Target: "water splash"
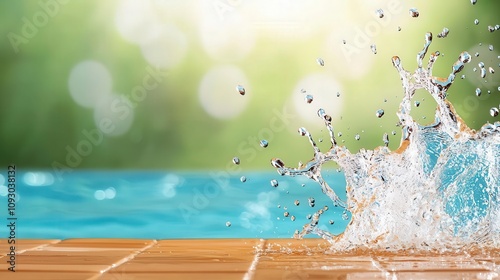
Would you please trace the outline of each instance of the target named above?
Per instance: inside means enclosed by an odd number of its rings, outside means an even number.
[[[318,222],[325,209],[320,209],[313,214],[309,223],[305,224],[301,232],[296,231],[294,237],[301,238],[308,234],[315,234],[329,241],[335,250],[347,250],[362,247],[370,249],[391,250],[403,250],[407,249],[449,251],[473,246],[490,247],[500,247],[500,198],[499,194],[500,174],[500,122],[484,125],[479,131],[471,130],[457,114],[452,105],[446,98],[450,87],[458,74],[472,58],[467,52],[462,52],[452,66],[452,70],[447,79],[431,75],[433,66],[439,56],[439,52],[432,53],[426,66],[422,64],[432,40],[432,34],[427,32],[423,49],[417,55],[417,69],[413,74],[404,69],[400,58],[394,55],[392,62],[400,77],[405,92],[397,113],[402,130],[402,136],[399,148],[392,152],[388,147],[389,141],[387,133],[383,137],[384,145],[373,150],[361,150],[353,155],[346,147],[337,144],[331,118],[322,108],[317,113],[324,122],[330,136],[331,148],[326,152],[320,151],[311,134],[303,127],[298,130],[300,135],[307,137],[314,151],[314,158],[296,168],[286,167],[281,159],[275,158],[271,162],[280,175],[305,176],[317,182],[323,191],[332,201],[334,206],[344,209],[343,215],[347,220],[349,212],[353,217],[345,232],[337,236],[319,228]],[[417,89],[425,89],[437,103],[434,123],[427,126],[420,125],[410,116],[412,99]],[[321,172],[323,165],[331,161],[336,162],[345,173],[347,200],[343,202],[323,178]],[[309,203],[314,205],[314,199],[310,198]]]

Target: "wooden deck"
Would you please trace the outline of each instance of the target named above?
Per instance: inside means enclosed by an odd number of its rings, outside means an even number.
[[[328,247],[327,243],[319,239],[294,240],[288,239],[263,240],[253,239],[162,240],[114,239],[25,240],[16,240],[16,272],[9,271],[9,246],[6,239],[0,239],[0,280],[23,279],[49,280],[68,279],[74,280],[87,279],[125,280],[154,279],[301,279],[500,279],[500,254],[455,255],[441,256],[437,255],[417,256],[360,254],[342,255],[325,253]]]

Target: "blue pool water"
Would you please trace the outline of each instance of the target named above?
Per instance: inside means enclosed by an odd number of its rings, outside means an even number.
[[[280,176],[274,172],[255,172],[230,176],[225,171],[205,172],[129,171],[74,171],[59,177],[49,171],[16,171],[16,192],[17,196],[16,211],[17,223],[16,234],[18,238],[151,238],[155,239],[176,238],[289,238],[308,221],[307,216],[326,205],[330,208],[323,216],[320,227],[334,233],[339,233],[344,230],[348,221],[342,219],[342,210],[333,206],[331,201],[322,193],[318,185],[304,177],[293,178]],[[0,176],[0,218],[7,222],[7,174]],[[338,194],[345,194],[345,180],[342,173],[326,172],[326,178]],[[270,182],[273,178],[279,181],[279,187],[272,187]],[[2,227],[0,235],[6,237],[8,233],[6,227]],[[311,207],[308,202],[309,197],[315,198],[315,206]],[[242,175],[248,179],[245,183],[239,181]],[[295,200],[299,200],[300,204],[296,207]],[[289,217],[284,216],[285,211],[289,212]],[[292,215],[296,217],[295,221],[290,220]],[[231,226],[227,227],[225,222],[230,222]],[[335,221],[332,226],[330,220]]]

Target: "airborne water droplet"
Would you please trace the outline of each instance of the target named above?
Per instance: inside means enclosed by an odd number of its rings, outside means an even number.
[[[382,9],[378,9],[377,11],[376,9],[376,14],[379,18],[383,18],[384,17],[384,13]]]
[[[399,26],[398,25],[397,31],[401,31],[401,27]]]
[[[496,73],[495,72],[495,70],[490,66],[489,68],[489,72],[492,74]]]
[[[492,107],[490,110],[490,115],[493,117],[497,117],[499,113],[499,109],[495,107]]]
[[[302,136],[308,135],[307,134],[308,132],[307,131],[304,127],[302,127],[298,129],[299,134]]]
[[[492,26],[488,26],[487,28],[489,32],[494,32],[495,30],[496,29]]]
[[[305,96],[305,100],[309,105],[313,100],[313,96],[311,95],[307,95]]]
[[[375,54],[377,54],[377,49],[375,44],[372,44],[370,47],[372,52]]]
[[[379,118],[381,118],[384,114],[385,113],[383,109],[380,109],[376,111],[376,116]]]
[[[273,158],[271,161],[272,166],[276,168],[283,168],[285,164],[284,163],[280,158]]]
[[[419,13],[417,9],[416,8],[412,8],[408,10],[410,11],[409,12],[410,16],[415,18],[419,16]]]
[[[437,35],[438,38],[443,38],[447,37],[449,33],[449,29],[445,27],[444,27],[442,31],[442,32]]]
[[[245,89],[242,85],[238,85],[236,88],[237,90],[240,94],[241,95],[245,95]]]
[[[420,106],[420,102],[419,101],[415,101],[414,104],[415,107],[419,107]]]
[[[288,217],[289,215],[289,211],[288,213],[287,211],[283,213],[284,217]]]
[[[264,139],[263,139],[261,140],[260,141],[260,146],[264,148],[268,147],[268,141]]]
[[[324,66],[324,60],[321,58],[317,58],[317,62],[320,66]]]
[[[276,188],[276,186],[277,188],[279,184],[277,180],[274,179],[270,181],[271,186]]]
[[[491,51],[495,50],[494,49],[494,46],[493,45],[489,45],[488,49]]]
[[[358,141],[360,140],[360,135],[358,134],[355,135],[355,140],[359,140]]]
[[[479,20],[477,19],[475,19],[474,22],[475,25],[478,25],[479,24]]]
[[[295,216],[292,215],[291,217],[291,221],[295,221],[296,217],[295,219]]]
[[[310,207],[314,207],[315,205],[315,199],[312,197],[311,196],[308,200],[308,203]]]
[[[298,206],[300,205],[300,201],[299,200],[295,200],[294,203],[297,207]]]
[[[480,88],[476,88],[475,92],[476,96],[480,97],[478,96],[480,96],[482,92]]]
[[[475,5],[477,2],[477,0],[472,0],[470,1],[472,5]]]
[[[231,226],[231,222],[229,221],[227,221],[225,225],[227,226],[225,227],[230,227]]]
[[[232,160],[234,164],[239,165],[240,163],[240,159],[238,157],[234,157]]]
[[[241,176],[240,179],[240,180],[242,183],[246,182],[247,178],[245,176]]]

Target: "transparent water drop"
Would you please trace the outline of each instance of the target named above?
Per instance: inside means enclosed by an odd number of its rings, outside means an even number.
[[[267,148],[269,144],[267,140],[263,139],[262,138],[259,143],[261,147],[266,148]]]
[[[475,55],[477,57],[479,57],[480,53],[479,55],[479,52],[476,52]]]
[[[486,76],[486,69],[484,68],[482,68],[480,73],[480,77],[483,78],[487,77]]]
[[[313,197],[309,197],[311,198],[308,198],[308,203],[310,207],[314,207],[315,205],[315,199]]]
[[[318,140],[320,143],[323,142],[323,138],[318,138]]]
[[[342,132],[338,131],[340,132],[337,133],[338,137],[342,137],[343,133],[342,135]]]
[[[355,135],[355,140],[359,140],[358,141],[360,140],[360,135],[358,134]]]
[[[377,49],[375,44],[372,44],[370,47],[372,52],[375,54],[377,54]]]
[[[480,88],[476,88],[475,92],[476,96],[480,97],[478,96],[480,96],[482,92]]]
[[[240,179],[240,180],[242,183],[246,182],[247,178],[245,176],[241,176]]]
[[[473,72],[477,72],[477,68],[475,66],[473,69]]]
[[[348,220],[348,218],[349,218],[347,213],[345,210],[342,214],[342,219],[344,220]]]
[[[241,95],[245,95],[245,89],[242,85],[238,85],[236,88],[237,90],[240,94]]]
[[[494,32],[495,30],[496,29],[492,26],[488,26],[487,28],[489,32]]]
[[[445,27],[444,27],[442,31],[442,32],[437,35],[438,38],[443,38],[447,37],[449,33],[449,29]]]
[[[325,114],[326,116],[326,111],[325,113],[324,109],[320,108],[321,109],[318,109],[317,113],[318,117],[323,118],[324,118]]]
[[[286,211],[283,213],[284,217],[288,217],[289,216],[289,212]]]
[[[401,27],[399,25],[397,28],[398,33],[400,30],[401,32]]]
[[[497,89],[500,93],[500,85]]]
[[[415,107],[419,107],[420,106],[420,102],[419,101],[415,101],[414,104]]]
[[[300,93],[306,93],[306,90],[302,88],[300,91],[302,92]]]
[[[497,117],[499,114],[499,109],[495,107],[492,107],[490,110],[490,115],[493,117]]]
[[[285,165],[283,161],[279,158],[273,158],[271,161],[271,165],[276,168],[283,168]]]
[[[396,131],[392,131],[392,135],[396,135]]]
[[[295,216],[292,215],[291,217],[291,221],[295,221],[296,220]]]
[[[317,60],[317,62],[320,66],[324,66],[324,60],[321,58],[317,58],[316,62]]]
[[[295,200],[294,203],[297,207],[298,206],[300,205],[300,201],[299,200]]]
[[[329,220],[329,224],[332,225],[334,224],[334,221],[333,220]]]
[[[279,204],[278,203],[277,208],[281,208],[281,205]]]
[[[231,227],[231,223],[232,222],[228,221],[225,223],[226,227]]]
[[[237,157],[233,157],[232,162],[237,165],[241,164],[240,163],[240,159]]]
[[[461,74],[461,79],[465,79],[466,77],[466,75],[464,73],[462,76]]]
[[[310,220],[312,217],[312,216],[313,215],[309,214],[305,217]]]
[[[376,9],[376,14],[379,18],[383,18],[384,16],[384,11],[382,9],[378,9],[377,11]]]
[[[491,74],[494,74],[495,72],[495,70],[490,66],[488,69]]]
[[[477,0],[470,0],[471,4],[474,5],[477,3]]]
[[[329,210],[329,207],[325,205],[323,208],[324,212],[325,211]]]
[[[492,51],[494,50],[494,46],[490,44],[488,47],[489,50]]]
[[[500,24],[496,24],[498,25],[495,25],[494,30],[495,28],[495,31],[500,29]]]
[[[342,43],[345,44],[346,44],[346,40],[342,40]]]
[[[478,25],[479,24],[479,20],[477,19],[475,19],[474,22],[475,25]]]
[[[299,128],[298,131],[299,135],[304,136],[308,134],[308,131],[303,127]]]
[[[417,9],[415,8],[410,8],[409,11],[410,16],[414,18],[417,18],[419,15],[419,13]]]
[[[389,137],[387,133],[384,133],[384,134],[382,138],[383,141],[385,146],[387,147],[389,144]]]
[[[379,118],[381,118],[384,114],[385,113],[383,109],[378,109],[376,112],[376,116]]]
[[[306,103],[308,103],[308,104],[312,103],[313,99],[313,96],[311,95],[306,95],[305,98]]]
[[[277,188],[279,184],[277,180],[274,179],[270,181],[271,186],[276,188],[276,186]]]
[[[337,95],[335,96],[340,97],[340,92],[337,92]]]
[[[304,182],[303,184],[301,184],[302,187],[306,187],[305,186]]]

